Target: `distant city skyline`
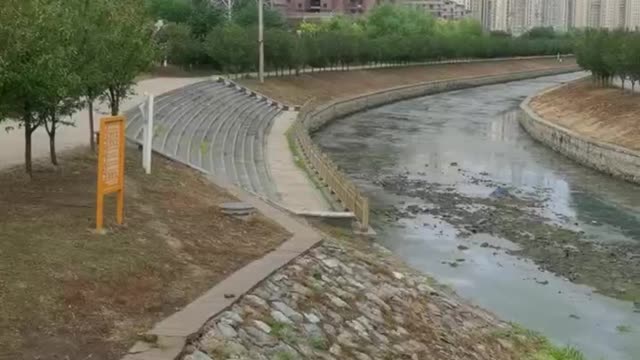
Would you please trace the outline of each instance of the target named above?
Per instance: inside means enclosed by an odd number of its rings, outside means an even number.
[[[478,20],[486,30],[509,32],[518,35],[534,27],[544,26],[551,27],[559,31],[565,31],[572,28],[605,28],[612,29],[623,28],[635,30],[640,28],[640,0],[461,0],[460,3],[467,7],[470,12],[470,16]]]

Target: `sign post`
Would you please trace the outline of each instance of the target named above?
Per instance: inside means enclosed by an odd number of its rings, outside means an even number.
[[[100,137],[98,157],[97,188],[96,211],[96,230],[99,231],[103,228],[104,208],[104,196],[113,193],[117,193],[117,204],[116,219],[118,224],[122,224],[124,219],[124,176],[125,148],[124,117],[120,116],[102,118],[100,122]]]
[[[146,174],[151,174],[152,147],[153,141],[153,137],[154,129],[153,131],[154,105],[154,97],[151,93],[148,96],[147,108],[145,112],[145,105],[144,103],[140,105],[140,109],[142,116],[146,121],[146,125],[144,126],[143,139],[143,154],[142,158],[143,164]]]

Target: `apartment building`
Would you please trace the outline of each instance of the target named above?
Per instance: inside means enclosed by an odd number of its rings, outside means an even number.
[[[493,5],[496,0],[472,0],[470,3],[470,16],[478,21],[482,26],[486,30],[492,30],[493,25],[492,23],[493,17],[492,13]]]
[[[625,16],[625,28],[632,30],[640,30],[640,0],[627,0],[625,5],[626,5],[625,12],[624,10]]]
[[[289,18],[316,18],[329,17],[339,14],[349,14],[354,15],[363,14],[369,11],[377,5],[386,1],[384,0],[272,0],[271,5]],[[463,4],[453,0],[390,0],[389,2],[401,5],[405,5],[417,10],[431,13],[434,17],[444,19],[460,19],[468,15],[468,12]]]
[[[403,4],[419,11],[425,11],[437,18],[449,20],[458,20],[463,18],[468,15],[468,11],[466,10],[465,5],[452,0],[400,0],[396,3]]]
[[[541,25],[547,27],[553,27],[557,31],[566,31],[569,26],[569,0],[542,0],[541,9]]]
[[[600,0],[599,19],[598,26],[602,28],[613,29],[619,28],[624,26],[624,10],[626,5],[625,0]]]

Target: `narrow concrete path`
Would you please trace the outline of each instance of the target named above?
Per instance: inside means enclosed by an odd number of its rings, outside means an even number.
[[[208,320],[228,309],[237,302],[245,294],[252,290],[262,281],[323,241],[322,234],[303,222],[293,218],[286,212],[277,208],[224,179],[210,175],[210,179],[215,185],[225,189],[239,200],[251,204],[261,213],[292,234],[291,238],[276,249],[232,274],[220,282],[193,302],[155,325],[146,338],[149,341],[138,341],[122,360],[175,360],[182,351],[187,341],[192,335],[197,333]]]
[[[296,119],[298,113],[293,111],[287,111],[280,114],[275,120],[268,138],[267,147],[267,155],[272,178],[275,183],[283,205],[294,212],[307,211],[315,211],[330,210],[330,207],[325,198],[308,176],[296,163],[295,156],[290,149],[287,137],[287,132]]]
[[[135,107],[145,99],[145,93],[157,95],[207,79],[202,77],[186,78],[162,78],[154,78],[140,81],[134,88],[134,93],[125,100],[121,106],[122,113]],[[13,120],[0,123],[0,169],[23,164],[24,160],[24,133]],[[75,113],[70,119],[74,126],[64,126],[59,129],[56,138],[57,150],[61,152],[89,144],[89,116],[87,108]],[[49,155],[49,146],[48,137],[44,128],[39,128],[34,132],[32,147],[34,160],[47,159]],[[108,104],[96,102],[94,119],[96,131],[99,126],[99,121],[101,117],[109,114]],[[4,131],[8,128],[13,128],[9,131]]]

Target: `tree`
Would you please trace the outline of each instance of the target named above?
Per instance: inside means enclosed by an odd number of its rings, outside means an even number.
[[[282,71],[286,68],[291,69],[293,61],[292,58],[295,47],[294,42],[293,35],[281,29],[266,29],[265,37],[268,41],[265,42],[265,57],[268,66],[278,71],[278,70]]]
[[[76,78],[73,72],[72,61],[77,52],[72,40],[74,35],[73,21],[74,21],[72,1],[66,2],[43,0],[7,0],[3,5],[3,15],[0,22],[0,36],[3,40],[2,51],[2,81],[0,91],[0,99],[4,113],[18,121],[19,127],[24,130],[25,146],[25,171],[32,176],[32,133],[45,122],[45,113],[59,111],[62,104],[58,101],[74,95]],[[56,163],[54,146],[52,150],[52,162]],[[55,134],[52,139],[55,144]]]
[[[510,34],[497,32],[490,34],[484,32],[479,22],[471,19],[436,21],[430,14],[415,11],[406,7],[387,4],[376,7],[365,17],[334,16],[330,20],[318,23],[302,21],[294,31],[289,30],[281,16],[270,8],[264,8],[266,35],[265,43],[267,64],[279,71],[287,67],[291,68],[339,66],[347,68],[354,64],[421,61],[438,59],[480,57],[481,58],[572,53],[575,34],[556,33],[552,28],[537,28],[518,38],[513,38]],[[252,0],[217,1],[203,0],[190,0],[192,12],[188,20],[167,25],[156,37],[166,56],[173,62],[187,65],[193,62],[207,63],[224,71],[245,71],[255,69],[255,36],[258,13],[256,3]],[[222,12],[227,11],[231,5],[232,13],[224,25],[221,24]],[[209,56],[197,59],[199,51]],[[234,45],[231,38],[240,41],[238,46]],[[146,0],[167,3],[171,0]]]
[[[201,41],[192,36],[191,28],[186,24],[170,23],[166,25],[157,33],[156,38],[163,56],[169,63],[178,65],[188,67],[199,61],[203,56]]]
[[[526,38],[537,39],[552,39],[556,37],[556,33],[553,27],[535,27],[522,34],[521,36]]]
[[[78,71],[80,75],[82,91],[88,111],[89,117],[89,142],[92,150],[95,152],[94,103],[99,96],[104,93],[108,85],[108,74],[105,70],[108,65],[106,63],[110,51],[104,43],[110,29],[108,18],[109,4],[104,0],[85,0],[81,7],[80,16],[76,19],[79,29],[78,46],[79,50],[78,59]]]
[[[500,30],[495,30],[490,32],[490,36],[492,37],[505,38],[510,38],[513,36],[508,32]]]
[[[248,30],[234,23],[230,23],[225,25],[214,28],[209,34],[205,42],[205,51],[224,71],[232,73],[246,71],[254,69],[257,61],[257,47],[255,37],[258,31]]]
[[[121,103],[130,93],[136,77],[151,66],[155,58],[156,52],[152,39],[153,30],[152,21],[147,17],[143,4],[137,0],[111,0],[106,6],[105,19],[109,24],[108,30],[101,39],[105,52],[101,68],[106,79],[106,93],[104,97],[108,102],[113,116],[119,115]]]
[[[590,30],[592,29],[586,31],[583,37],[576,43],[576,54],[578,64],[583,68],[592,72],[595,81],[604,85],[608,83],[612,75],[611,69],[607,64],[604,59],[605,52],[607,51],[607,45],[609,41],[609,32],[606,30]]]
[[[201,40],[205,38],[213,28],[223,23],[224,18],[219,8],[210,0],[191,0],[192,6],[191,14],[187,23],[191,29],[192,33],[194,37]]]
[[[255,0],[237,0],[234,5],[233,18],[233,22],[245,28],[259,25],[258,24],[258,8]],[[284,28],[285,22],[279,12],[269,7],[265,7],[263,10],[263,21],[265,28]]]
[[[602,56],[604,63],[608,69],[610,69],[611,73],[619,78],[621,82],[622,88],[624,90],[626,81],[630,67],[627,63],[627,54],[626,49],[627,45],[626,43],[629,39],[626,32],[621,30],[622,31],[616,31],[612,33],[606,45],[607,51]]]
[[[180,23],[184,23],[188,21],[192,14],[192,10],[193,8],[191,0],[146,0],[145,3],[147,10],[155,19],[161,19],[169,22]]]

